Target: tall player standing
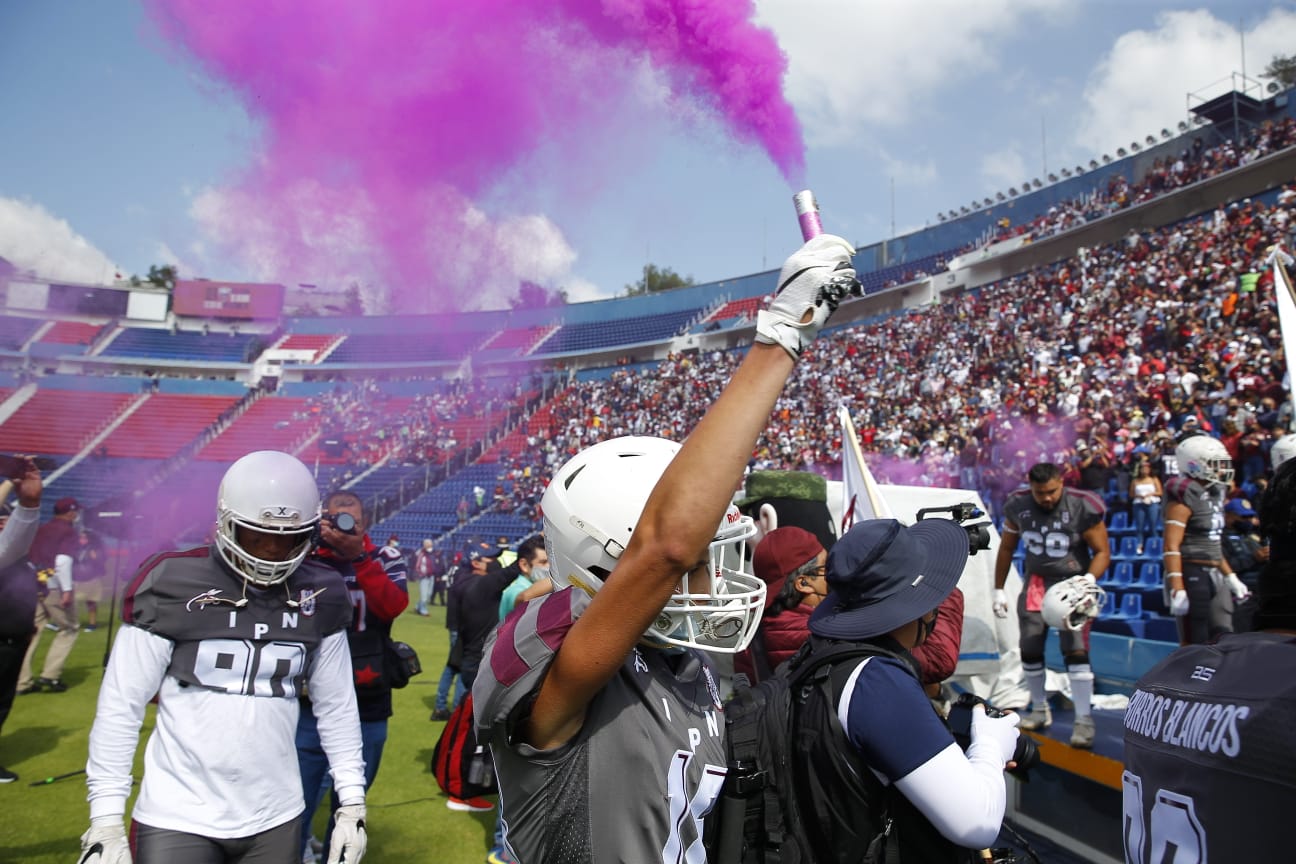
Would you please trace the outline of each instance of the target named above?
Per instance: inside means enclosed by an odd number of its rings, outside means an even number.
[[[1041,612],[1047,589],[1080,575],[1088,586],[1094,586],[1112,559],[1105,520],[1105,504],[1096,493],[1063,486],[1060,467],[1052,463],[1037,463],[1027,472],[1028,488],[1015,491],[1005,502],[1001,542],[995,564],[994,612],[1001,618],[1010,614],[1004,587],[1018,541],[1025,547],[1024,587],[1018,601],[1021,661],[1032,702],[1032,711],[1021,719],[1021,729],[1036,730],[1047,728],[1052,722],[1045,686],[1044,649],[1048,627]],[[1078,629],[1059,628],[1059,640],[1075,704],[1075,718],[1070,745],[1079,748],[1092,748],[1094,736],[1091,702],[1094,678],[1088,654],[1088,623]]]
[[[758,318],[756,342],[717,401],[682,446],[657,438],[615,438],[578,453],[557,471],[543,498],[545,538],[555,592],[516,608],[494,635],[473,691],[480,733],[491,745],[497,769],[509,855],[527,863],[599,864],[612,861],[705,862],[702,833],[726,772],[720,694],[704,651],[732,653],[746,647],[759,622],[765,586],[745,569],[742,548],[755,526],[729,503],[756,441],[798,357],[854,282],[848,242],[819,234],[784,263],[775,300]]]
[[[215,544],[155,555],[144,563],[125,591],[122,628],[116,637],[99,696],[87,763],[91,826],[83,836],[80,864],[131,864],[132,847],[138,864],[299,861],[300,818],[304,805],[294,742],[301,690],[308,684],[323,746],[328,755],[339,801],[328,864],[359,862],[365,847],[365,784],[359,724],[346,631],[353,613],[346,587],[336,569],[309,557],[320,515],[319,495],[312,473],[291,454],[263,450],[243,456],[228,469],[220,484]],[[122,819],[132,783],[131,770],[145,707],[157,694],[157,723],[147,745],[141,790],[133,812],[133,840],[129,847]]]

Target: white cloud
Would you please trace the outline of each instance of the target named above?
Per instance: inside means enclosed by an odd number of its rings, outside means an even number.
[[[119,270],[110,258],[73,229],[68,222],[51,214],[38,204],[0,196],[0,255],[22,270],[28,270],[45,279],[102,284],[111,282]]]
[[[790,61],[786,90],[813,146],[845,144],[869,128],[902,126],[914,118],[915,106],[927,106],[952,80],[997,67],[999,56],[1011,50],[1023,27],[1034,19],[1055,21],[1075,12],[1066,0],[933,0],[918,5],[910,0],[844,3],[839,0],[757,0],[757,21],[773,29]]]
[[[1077,143],[1088,154],[1107,153],[1166,128],[1174,131],[1178,123],[1186,119],[1190,92],[1199,100],[1214,97],[1233,88],[1232,73],[1241,71],[1240,38],[1235,24],[1219,20],[1209,10],[1166,12],[1157,18],[1155,29],[1131,31],[1120,36],[1090,75],[1083,94],[1084,111],[1078,126]],[[1254,80],[1273,56],[1290,54],[1291,45],[1296,43],[1296,12],[1276,9],[1245,33],[1248,74]]]
[[[1005,188],[1017,186],[1028,178],[1025,160],[1015,145],[986,154],[981,160],[981,174],[989,188]]]

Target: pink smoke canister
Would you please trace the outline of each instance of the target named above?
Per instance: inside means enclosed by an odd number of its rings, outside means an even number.
[[[819,208],[811,190],[803,190],[793,195],[793,200],[801,230],[803,240],[807,241],[823,233],[823,229],[819,215]]]

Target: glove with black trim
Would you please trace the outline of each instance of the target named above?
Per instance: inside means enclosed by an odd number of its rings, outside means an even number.
[[[843,299],[850,295],[861,296],[862,290],[850,261],[855,250],[847,241],[834,235],[821,234],[808,241],[787,259],[781,270],[777,294],[767,310],[759,311],[757,317],[756,342],[781,345],[794,359],[799,357]]]

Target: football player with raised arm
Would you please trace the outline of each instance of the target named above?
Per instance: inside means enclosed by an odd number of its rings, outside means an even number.
[[[214,544],[154,555],[142,564],[125,591],[121,622],[99,695],[87,763],[91,827],[83,836],[80,864],[130,864],[133,853],[136,864],[289,862],[300,860],[300,819],[304,805],[294,740],[302,688],[307,684],[339,800],[328,864],[358,864],[365,849],[365,779],[360,730],[346,631],[353,613],[346,586],[336,569],[310,556],[320,516],[320,499],[313,475],[295,456],[275,451],[257,451],[238,459],[222,477]],[[129,845],[123,818],[132,783],[131,770],[146,705],[157,696],[156,726],[147,744],[140,793],[134,807]]]
[[[495,633],[473,689],[479,733],[492,747],[500,788],[507,853],[524,864],[603,864],[615,861],[706,862],[702,834],[727,769],[720,692],[706,652],[735,653],[747,646],[760,620],[765,586],[745,568],[743,549],[755,528],[730,502],[756,441],[796,361],[854,282],[851,245],[836,236],[818,235],[786,260],[772,307],[759,313],[756,340],[728,385],[683,445],[651,436],[611,439],[584,450],[558,468],[543,497],[545,540],[555,592],[516,607]]]

